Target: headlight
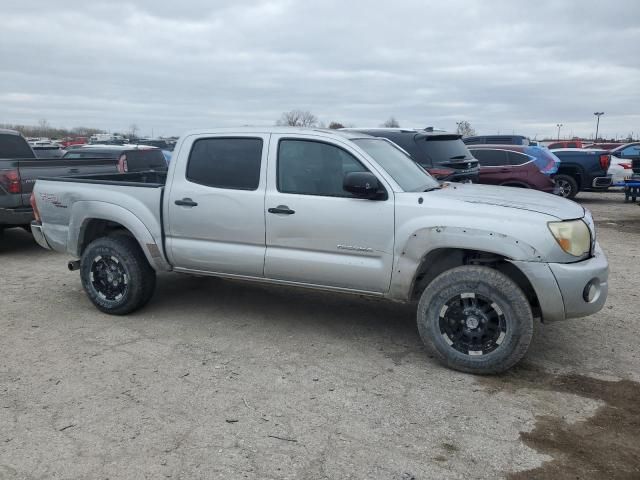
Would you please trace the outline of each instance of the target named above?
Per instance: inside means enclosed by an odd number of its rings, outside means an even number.
[[[548,225],[549,229],[560,246],[564,251],[576,257],[580,257],[589,253],[591,245],[591,237],[589,227],[581,220],[571,220],[573,221],[549,222]]]

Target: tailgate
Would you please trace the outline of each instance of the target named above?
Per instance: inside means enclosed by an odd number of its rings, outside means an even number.
[[[45,177],[56,177],[93,174],[106,173],[112,173],[117,171],[117,163],[115,159],[101,158],[89,158],[87,159],[47,159],[20,161],[19,168],[22,192],[22,201],[24,205],[29,205],[29,198],[36,180]]]

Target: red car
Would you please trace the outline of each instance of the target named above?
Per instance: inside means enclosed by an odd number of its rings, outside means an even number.
[[[565,140],[554,142],[546,146],[550,149],[569,148],[586,148],[586,145],[582,141],[578,139],[573,140]]]
[[[536,164],[533,156],[520,152],[497,147],[469,146],[472,155],[478,160],[480,167],[478,183],[536,189],[548,193],[556,193],[556,187],[554,182],[549,176],[542,173]]]

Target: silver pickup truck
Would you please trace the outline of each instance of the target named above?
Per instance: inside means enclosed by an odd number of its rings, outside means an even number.
[[[79,269],[85,292],[98,309],[111,314],[124,315],[145,305],[153,294],[157,270],[234,278],[382,297],[399,302],[417,302],[417,325],[423,340],[447,366],[472,373],[496,373],[511,367],[524,356],[532,336],[534,317],[549,322],[593,314],[601,309],[607,297],[608,263],[597,242],[592,215],[577,203],[548,194],[517,188],[476,185],[439,184],[392,142],[358,133],[305,129],[268,127],[206,130],[188,133],[178,141],[168,173],[137,173],[37,180],[34,192],[37,220],[32,223],[32,232],[41,246],[70,254],[69,269]]]

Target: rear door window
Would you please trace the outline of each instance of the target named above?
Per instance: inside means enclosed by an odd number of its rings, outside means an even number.
[[[242,190],[256,190],[259,184],[263,144],[262,139],[244,137],[222,138],[217,137],[199,139],[194,143],[189,157],[186,176],[189,181],[211,187]],[[159,149],[158,154],[162,155]]]
[[[509,165],[513,165],[515,166],[524,164],[532,160],[531,159],[528,155],[527,155],[517,152],[509,151],[507,152],[508,162]]]
[[[509,165],[509,161],[507,156],[507,152],[503,150],[479,149],[472,151],[473,155],[478,161],[481,166],[488,166],[488,167]]]

